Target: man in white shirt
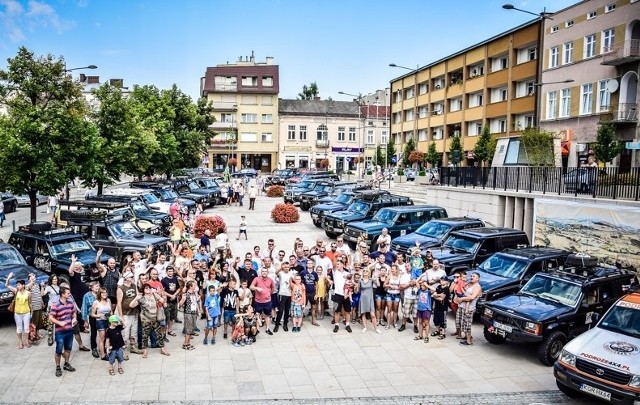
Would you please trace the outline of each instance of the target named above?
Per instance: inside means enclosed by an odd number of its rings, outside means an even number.
[[[329,270],[334,268],[332,260],[327,256],[326,255],[326,247],[322,247],[318,249],[318,254],[312,257],[312,258],[315,262],[316,266],[322,266],[322,267],[326,273]]]
[[[417,285],[415,280],[411,280],[411,266],[407,263],[404,270],[401,275],[400,280],[400,288],[403,293],[403,302],[402,309],[403,317],[402,324],[398,330],[400,333],[406,329],[406,324],[409,318],[413,319],[414,325],[414,332],[417,333],[417,318],[416,295],[417,289],[415,288]]]
[[[386,244],[388,246],[392,245],[391,244],[391,237],[388,233],[388,229],[387,228],[383,228],[381,232],[381,234],[377,239],[376,245]]]
[[[346,244],[344,243],[344,239],[342,236],[338,236],[337,239],[337,246],[336,251],[342,252],[342,253],[346,255],[349,262],[351,262],[351,255],[352,253],[350,247]]]
[[[335,333],[339,332],[340,316],[341,314],[346,322],[346,328],[347,332],[351,333],[352,331],[350,324],[351,300],[345,296],[344,290],[347,272],[344,269],[342,262],[337,261],[334,271],[332,273],[332,283],[334,292],[332,300],[335,304],[334,321],[335,325],[333,331]]]
[[[260,257],[263,259],[267,257],[269,257],[273,260],[275,258],[277,250],[276,251],[274,239],[269,239],[268,242],[268,246],[260,252]]]
[[[285,332],[289,330],[287,324],[289,316],[289,311],[291,304],[291,294],[290,285],[292,277],[292,273],[289,268],[289,263],[282,263],[280,271],[277,274],[279,282],[278,299],[278,311],[275,326],[273,332],[277,332],[281,323]],[[271,259],[264,259],[267,260]]]
[[[249,210],[255,210],[255,202],[258,192],[258,191],[255,186],[256,185],[251,185],[248,191],[249,201]]]
[[[150,246],[147,250],[147,256],[143,260],[141,253],[138,251],[134,252],[132,256],[132,263],[134,270],[134,280],[137,286],[138,280],[140,275],[147,272],[148,262],[148,257],[150,254],[150,250],[153,248]]]
[[[437,259],[434,259],[432,263],[432,267],[424,272],[419,279],[422,280],[426,280],[430,286],[437,284],[442,277],[446,277],[447,275],[445,271],[442,267]]]

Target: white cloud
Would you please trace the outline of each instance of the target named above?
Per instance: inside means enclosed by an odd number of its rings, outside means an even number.
[[[52,26],[59,34],[72,26],[72,23],[61,20],[53,7],[46,3],[34,0],[30,0],[28,4],[28,12],[24,15],[37,24],[42,24],[45,26]]]
[[[24,40],[26,38],[24,34],[20,28],[16,27],[12,27],[8,32],[9,38],[12,42],[20,42]]]
[[[18,2],[14,0],[0,0],[0,6],[5,6],[5,11],[1,14],[5,14],[8,16],[14,16],[19,15],[23,13],[23,10],[22,5]]]

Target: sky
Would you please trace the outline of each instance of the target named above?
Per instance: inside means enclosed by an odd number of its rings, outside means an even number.
[[[204,76],[207,67],[234,62],[254,53],[257,62],[264,62],[269,55],[280,68],[280,98],[295,99],[304,86],[316,81],[321,99],[348,100],[352,98],[337,93],[367,94],[388,87],[391,80],[408,72],[400,68],[389,67],[390,62],[412,68],[423,66],[531,20],[536,16],[501,8],[506,0],[181,0],[0,0],[0,70],[7,67],[7,59],[15,56],[21,45],[39,55],[63,56],[68,68],[97,65],[98,69],[73,72],[76,77],[80,73],[99,75],[102,83],[111,78],[122,78],[125,86],[152,84],[163,90],[174,84],[195,100],[199,95],[200,78]],[[561,10],[579,0],[510,0],[515,7],[537,13]]]

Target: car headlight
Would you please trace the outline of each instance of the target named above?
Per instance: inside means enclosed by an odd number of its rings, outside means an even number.
[[[319,197],[315,196],[317,197],[313,197],[312,200],[312,201],[316,202],[319,201]]]
[[[483,315],[486,318],[491,319],[493,316],[493,311],[490,309],[485,307]]]
[[[159,224],[158,225],[164,224],[163,223],[162,219],[156,219],[152,222],[155,224]]]
[[[634,375],[631,379],[631,380],[629,384],[630,387],[639,388],[640,388],[640,375]]]
[[[559,358],[560,361],[568,365],[575,367],[576,360],[576,356],[568,351],[563,349]],[[640,376],[635,376],[637,379],[637,383],[640,384]],[[632,381],[633,383],[633,378]]]
[[[526,322],[525,324],[525,328],[524,328],[526,332],[532,333],[536,335],[539,335],[541,331],[541,325],[537,323],[531,322]]]
[[[14,297],[14,294],[10,291],[0,294],[0,299],[2,300],[6,300],[10,299]]]

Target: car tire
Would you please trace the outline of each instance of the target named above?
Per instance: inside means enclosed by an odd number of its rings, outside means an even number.
[[[558,358],[564,346],[567,342],[567,336],[562,332],[558,331],[554,331],[547,336],[539,346],[537,352],[538,359],[546,366],[552,366],[553,364]]]
[[[319,228],[321,228],[321,224],[320,221],[314,220],[312,221],[315,226]]]
[[[310,204],[308,203],[300,203],[300,207],[302,211],[308,211],[310,208]]]
[[[578,398],[583,396],[580,392],[573,389],[561,383],[556,380],[556,384],[559,390],[567,396],[567,397],[572,398]]]
[[[40,232],[45,232],[51,230],[52,226],[53,225],[49,222],[43,221],[37,221],[30,224],[29,223],[29,228],[32,230]]]
[[[326,231],[325,232],[326,236],[332,239],[335,239],[337,236],[337,234],[332,232]]]
[[[355,250],[357,249],[357,245],[356,243],[351,241],[347,241],[347,244],[351,250]]]
[[[11,209],[12,207],[11,212],[16,212],[18,207],[17,201],[16,201],[12,203],[11,207]]]
[[[497,345],[505,343],[506,339],[506,338],[493,333],[489,332],[487,327],[484,327],[483,335],[488,342],[492,344]]]

